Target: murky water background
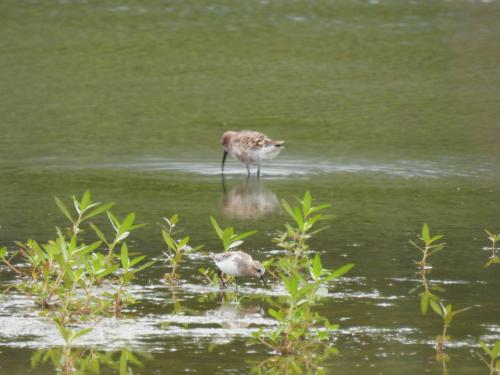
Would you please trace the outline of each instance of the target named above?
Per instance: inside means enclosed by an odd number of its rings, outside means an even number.
[[[331,287],[320,312],[341,325],[335,343],[341,353],[324,364],[330,373],[353,374],[441,374],[441,364],[434,360],[434,340],[441,327],[437,315],[421,316],[418,295],[407,293],[419,283],[412,261],[420,255],[409,244],[427,221],[433,232],[445,234],[447,248],[432,260],[431,281],[445,287],[445,299],[455,307],[475,306],[452,323],[449,374],[482,374],[488,371],[476,356],[479,338],[491,343],[500,338],[500,284],[498,267],[482,268],[488,256],[485,228],[500,232],[500,147],[500,44],[500,3],[467,1],[378,1],[162,1],[158,2],[66,1],[3,1],[0,5],[0,245],[13,248],[13,241],[32,237],[42,242],[54,237],[54,225],[65,225],[52,199],[91,190],[96,200],[117,202],[116,213],[136,212],[139,220],[150,224],[136,233],[130,247],[158,259],[164,249],[157,224],[163,216],[179,213],[184,232],[208,250],[221,249],[209,221],[210,214],[239,230],[257,229],[259,234],[247,240],[243,248],[261,260],[277,253],[271,238],[286,220],[278,202],[311,191],[316,201],[333,203],[331,228],[312,241],[329,268],[353,261],[357,267]],[[259,283],[240,281],[241,306],[218,294],[217,289],[205,285],[197,269],[211,264],[200,254],[183,263],[183,281],[175,294],[184,314],[175,314],[171,292],[160,280],[167,267],[159,262],[136,282],[134,290],[140,301],[121,319],[103,319],[80,344],[106,350],[127,349],[154,354],[137,373],[247,373],[254,363],[269,357],[265,349],[245,344],[250,331],[273,324],[262,297],[284,293],[277,284],[265,290]],[[52,325],[39,316],[31,302],[18,294],[0,298],[0,373],[54,373],[49,364],[31,371],[30,358],[35,351],[56,345],[59,336]],[[219,175],[221,152],[218,142],[223,130],[250,128],[288,142],[278,160],[264,167],[262,180],[246,179],[243,166],[230,161],[225,181]],[[13,276],[0,265],[0,282],[7,283]]]

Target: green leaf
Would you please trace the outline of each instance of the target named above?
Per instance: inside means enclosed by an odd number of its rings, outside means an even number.
[[[318,229],[314,231],[310,232],[309,231],[309,236],[311,236],[316,235],[316,234],[321,232],[329,228],[330,228],[329,224],[328,226],[325,226]]]
[[[294,207],[293,211],[294,213],[294,218],[300,229],[302,229],[304,226],[304,221],[302,213],[299,207]]]
[[[422,239],[427,243],[431,242],[430,241],[430,235],[429,228],[427,223],[424,223],[422,229]]]
[[[140,367],[144,367],[143,363],[135,356],[134,356],[133,352],[128,352],[128,361],[135,365]]]
[[[302,200],[303,216],[305,217],[309,215],[309,212],[311,207],[312,199],[311,195],[309,191],[306,191],[304,195],[303,202]]]
[[[7,249],[6,247],[2,247],[1,249],[0,247],[0,259],[4,260],[2,259],[4,259],[6,254],[7,254]]]
[[[225,250],[229,250],[234,248],[242,244],[244,242],[242,241],[234,241],[236,242],[232,242],[228,245],[230,246],[225,247]]]
[[[219,225],[216,220],[213,216],[210,216],[210,219],[213,226],[219,238],[222,239],[223,237],[223,231]]]
[[[437,235],[435,236],[430,239],[430,243],[432,243],[444,237],[442,236],[444,235]]]
[[[490,357],[494,358],[493,353],[493,351],[489,349],[489,348],[481,339],[479,342],[480,345],[483,349]],[[497,343],[500,343],[500,341],[497,341]]]
[[[284,281],[285,286],[292,297],[294,299],[297,294],[298,288],[298,280],[296,276],[294,275],[293,275],[288,278],[287,277]]]
[[[107,215],[112,225],[114,230],[118,233],[119,231],[118,229],[120,225],[120,223],[117,218],[113,215],[111,211],[106,211]]]
[[[321,204],[323,205],[314,206],[316,207],[311,207],[309,214],[311,214],[318,211],[331,207],[331,204]]]
[[[66,342],[68,342],[70,338],[71,330],[68,328],[67,330],[66,328],[59,320],[55,319],[54,320],[54,321],[59,330],[60,333]]]
[[[133,270],[134,273],[137,273],[151,266],[157,262],[157,260],[154,260],[150,261]]]
[[[130,262],[129,267],[130,268],[142,261],[142,260],[146,258],[146,256],[144,255],[136,257]]]
[[[53,198],[55,199],[56,204],[62,213],[73,223],[74,223],[74,220],[73,220],[69,211],[67,207],[62,200],[61,200],[57,197]]]
[[[226,227],[228,228],[225,228],[222,235],[222,239],[223,245],[225,250],[228,250],[231,243],[232,238],[234,231],[235,230],[231,227]]]
[[[421,311],[422,315],[426,315],[428,311],[429,303],[429,297],[430,297],[428,292],[424,292],[421,296]]]
[[[169,234],[169,233],[164,230],[162,230],[162,236],[165,242],[169,248],[175,251],[176,249],[177,251],[177,246],[175,242]]]
[[[75,209],[78,214],[79,215],[80,215],[82,210],[80,208],[80,204],[76,197],[73,195],[71,196],[73,204]]]
[[[496,358],[500,356],[500,340],[497,340],[492,350],[492,355],[493,353],[494,358]]]
[[[284,315],[282,313],[275,310],[271,308],[268,310],[269,315],[276,319],[276,320],[280,321],[284,321],[285,319]]]
[[[353,268],[355,264],[350,263],[342,266],[330,272],[322,281],[327,282],[339,277],[343,275]]]
[[[199,245],[190,249],[186,250],[186,253],[193,253],[198,251],[204,247],[204,245]]]
[[[497,340],[494,345],[492,351],[492,356],[495,358],[500,357],[500,340]]]
[[[129,231],[135,230],[139,228],[141,228],[147,225],[147,223],[142,223],[134,225],[129,228]]]
[[[127,352],[125,349],[121,354],[120,359],[119,374],[122,375],[127,375],[127,370],[128,368],[127,363],[128,359]]]
[[[80,337],[87,334],[93,330],[93,328],[85,328],[75,333],[73,337],[73,340],[75,340]]]
[[[126,243],[124,242],[122,245],[120,255],[121,262],[122,266],[126,272],[129,268],[130,264],[130,260],[128,254],[128,248]]]
[[[452,311],[452,305],[450,304],[448,304],[445,308],[444,310],[446,314],[447,315],[451,315]]]
[[[110,203],[104,204],[96,208],[83,215],[82,220],[83,221],[107,211],[112,208],[115,204],[114,202]]]
[[[133,224],[135,220],[135,213],[132,212],[127,215],[124,220],[119,226],[119,233],[123,233],[129,230],[129,229]]]
[[[127,232],[124,232],[118,235],[117,236],[115,240],[116,244],[117,243],[124,240],[125,239],[130,235],[130,232],[126,231]]]
[[[430,305],[433,310],[440,316],[444,318],[445,314],[444,308],[443,308],[441,303],[439,302],[435,302],[434,300],[430,299],[429,302]]]
[[[184,249],[184,248],[189,242],[190,238],[191,237],[187,236],[185,237],[178,242],[178,248],[180,249]]]
[[[315,279],[318,279],[321,275],[323,270],[320,256],[317,252],[313,261],[312,273]]]
[[[244,239],[248,237],[257,233],[257,230],[251,230],[253,231],[248,231],[237,235],[233,237],[233,241],[243,240]]]
[[[87,190],[86,190],[83,195],[79,205],[81,210],[84,211],[86,210],[88,206],[91,201],[91,195],[89,191]]]
[[[90,226],[101,240],[105,243],[109,245],[103,233],[95,224],[91,223],[90,222]]]
[[[289,204],[286,200],[282,199],[281,203],[286,212],[293,218],[295,218],[294,212]]]

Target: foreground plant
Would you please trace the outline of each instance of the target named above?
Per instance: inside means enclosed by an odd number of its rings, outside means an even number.
[[[309,191],[306,191],[302,200],[297,199],[298,205],[292,207],[286,200],[282,200],[282,205],[284,209],[293,220],[293,224],[285,223],[285,231],[280,232],[274,241],[278,246],[286,250],[286,257],[281,258],[282,263],[277,266],[283,271],[289,273],[293,270],[298,269],[303,269],[307,270],[309,260],[308,256],[309,246],[308,241],[311,237],[328,228],[328,226],[323,226],[319,228],[315,228],[316,223],[332,218],[332,216],[319,212],[332,206],[329,204],[323,204],[316,206],[312,206],[312,197]]]
[[[55,202],[63,214],[68,218],[72,225],[71,231],[73,236],[77,236],[81,230],[80,226],[85,221],[93,217],[101,214],[107,211],[113,207],[115,203],[107,203],[93,202],[91,199],[91,194],[87,190],[79,201],[74,195],[71,196],[73,205],[76,211],[76,215],[71,213],[64,202],[56,196],[55,198]]]
[[[294,375],[310,374],[321,375],[326,375],[327,373],[322,365],[331,355],[339,353],[332,347],[325,348],[321,351],[311,352],[313,351],[307,351],[297,355],[290,355],[286,356],[278,355],[269,358],[253,366],[251,370],[252,374],[260,375],[264,374],[269,375],[283,375],[281,374]]]
[[[451,338],[447,335],[447,331],[456,315],[471,309],[473,307],[469,307],[458,310],[453,311],[451,303],[445,306],[441,301],[437,302],[433,300],[429,301],[431,307],[437,315],[438,314],[442,319],[443,323],[443,329],[442,334],[436,337],[436,352],[438,357],[445,356],[444,351],[446,342]]]
[[[347,264],[333,271],[326,270],[322,267],[320,257],[316,254],[310,270],[310,280],[304,278],[300,272],[292,272],[290,276],[282,275],[282,280],[288,293],[287,296],[279,298],[267,312],[278,322],[277,328],[268,331],[260,330],[253,335],[256,340],[281,355],[296,355],[310,351],[327,348],[337,351],[331,345],[330,337],[332,331],[336,330],[339,326],[330,324],[329,320],[313,310],[323,296],[328,283],[346,273],[352,268],[354,264]]]
[[[281,233],[274,239],[278,246],[286,250],[285,255],[273,261],[273,272],[285,287],[287,294],[275,300],[268,301],[272,306],[267,313],[277,321],[276,328],[266,330],[262,329],[253,334],[253,341],[263,345],[280,355],[282,359],[272,358],[263,362],[253,370],[258,373],[298,373],[315,371],[320,369],[318,361],[313,359],[325,358],[338,351],[332,345],[331,334],[338,326],[330,323],[327,318],[319,314],[315,309],[327,293],[327,288],[330,282],[342,276],[352,268],[354,264],[347,264],[333,271],[323,268],[319,253],[310,250],[308,240],[313,236],[326,228],[325,226],[318,229],[315,228],[316,223],[331,217],[319,212],[331,205],[323,205],[313,206],[311,194],[306,192],[302,200],[298,200],[298,205],[293,207],[286,201],[282,201],[284,209],[295,222],[285,225],[285,231]]]
[[[121,223],[109,210],[113,203],[101,203],[92,201],[90,192],[86,191],[80,199],[72,196],[73,207],[76,212],[72,212],[61,199],[55,198],[58,207],[71,223],[67,236],[60,228],[56,227],[57,238],[42,245],[32,239],[16,243],[19,249],[9,254],[6,249],[0,249],[0,258],[18,277],[13,285],[31,298],[42,308],[50,308],[48,312],[63,324],[82,315],[99,315],[111,311],[118,313],[127,299],[122,296],[126,294],[125,285],[133,278],[136,273],[150,266],[154,262],[149,262],[139,265],[146,258],[142,256],[129,259],[128,250],[125,240],[133,230],[142,226],[134,224],[135,214],[129,213]],[[105,213],[106,214],[116,235],[113,241],[107,241],[102,231],[94,224],[90,224],[101,240],[87,244],[83,238],[82,223]],[[117,257],[112,250],[121,243],[121,253]],[[95,285],[106,285],[106,292],[98,291]],[[102,243],[106,243],[106,248],[102,248]],[[115,288],[115,293],[111,292]]]
[[[422,252],[422,259],[419,261],[415,261],[418,268],[423,269],[429,269],[433,267],[428,262],[428,258],[432,255],[444,249],[445,243],[435,243],[443,237],[443,235],[438,235],[431,237],[429,227],[425,222],[422,227],[421,235],[420,239],[423,243],[423,246],[417,244],[412,241],[408,241],[416,248]]]
[[[497,340],[491,348],[487,346],[487,344],[480,339],[479,343],[483,350],[488,354],[489,358],[489,362],[480,355],[479,356],[484,363],[486,364],[490,371],[490,375],[500,374],[500,340]]]
[[[92,348],[78,347],[72,348],[70,351],[64,346],[38,350],[31,356],[31,366],[33,370],[38,366],[50,362],[57,371],[63,375],[75,375],[100,374],[103,368],[115,369],[121,375],[129,375],[134,374],[132,366],[144,368],[143,359],[149,360],[153,358],[149,353],[139,353],[142,358],[138,359],[138,355],[126,349],[116,352],[109,352],[99,351]]]
[[[92,328],[87,328],[76,331],[70,328],[65,326],[62,321],[55,319],[54,318],[54,322],[59,330],[59,331],[65,342],[65,344],[62,348],[59,359],[56,363],[56,365],[63,375],[72,373],[75,367],[74,366],[76,361],[72,353],[72,349],[75,341],[80,337],[87,334],[92,331]]]
[[[420,307],[422,315],[426,315],[428,311],[429,307],[429,303],[431,300],[437,303],[439,303],[441,299],[435,292],[444,292],[444,288],[438,285],[434,285],[429,283],[427,276],[431,270],[424,269],[420,269],[417,273],[421,278],[420,284],[408,292],[411,294],[417,290],[422,289],[422,291],[419,295],[420,299]]]
[[[193,253],[198,251],[204,246],[202,245],[193,248],[189,245],[190,237],[186,236],[181,239],[177,240],[173,237],[175,232],[174,230],[178,222],[178,215],[174,215],[168,219],[165,217],[163,218],[165,222],[162,226],[161,232],[163,239],[167,246],[167,251],[163,252],[170,266],[170,273],[165,275],[165,279],[175,284],[179,279],[179,275],[177,274],[177,270],[182,260],[184,255]]]
[[[222,242],[224,252],[234,249],[242,244],[244,239],[258,232],[254,230],[245,232],[240,234],[236,233],[233,227],[227,227],[222,229],[214,217],[211,216],[210,219],[216,233]]]
[[[500,240],[500,236],[499,234],[495,234],[485,229],[485,231],[487,234],[492,244],[491,245],[491,255],[488,261],[485,265],[484,267],[488,267],[492,265],[493,264],[500,264],[500,256],[497,255],[497,251],[496,244]]]

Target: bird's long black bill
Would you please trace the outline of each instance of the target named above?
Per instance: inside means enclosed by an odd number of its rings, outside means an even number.
[[[225,162],[228,152],[224,150],[223,153],[222,163],[221,167],[221,171],[222,173],[224,172],[224,168]]]
[[[263,275],[260,276],[262,277],[260,277],[265,287],[266,285],[267,287],[267,284]]]

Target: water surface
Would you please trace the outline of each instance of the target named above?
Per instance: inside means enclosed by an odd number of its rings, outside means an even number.
[[[423,222],[429,223],[433,232],[444,234],[447,248],[432,260],[431,283],[445,287],[444,298],[455,307],[475,306],[451,325],[449,374],[483,374],[487,369],[476,356],[479,338],[491,343],[500,338],[500,285],[497,267],[483,268],[488,256],[485,228],[500,232],[499,146],[500,133],[499,2],[462,1],[319,1],[309,2],[259,1],[164,1],[160,2],[60,1],[3,1],[0,7],[0,135],[0,245],[14,249],[13,241],[34,238],[42,242],[55,237],[54,226],[65,224],[52,199],[91,190],[97,201],[116,201],[116,214],[136,211],[139,221],[150,223],[133,237],[129,246],[159,260],[164,249],[157,225],[161,218],[179,212],[183,231],[207,250],[221,250],[208,216],[242,231],[256,228],[259,232],[245,243],[244,249],[261,260],[278,253],[271,239],[287,220],[278,203],[310,191],[317,202],[333,203],[331,227],[311,242],[329,268],[353,261],[355,268],[331,286],[320,311],[341,327],[333,339],[341,353],[325,362],[328,373],[441,374],[444,370],[434,357],[434,337],[441,332],[437,315],[420,316],[418,295],[408,293],[420,282],[413,263],[419,255],[407,241],[416,238]],[[252,366],[270,356],[265,348],[245,344],[250,334],[260,327],[273,326],[263,297],[283,294],[282,286],[275,284],[266,289],[256,282],[240,281],[241,305],[234,304],[232,291],[224,297],[216,288],[205,285],[196,269],[210,265],[205,255],[186,259],[176,296],[184,314],[175,314],[171,291],[161,280],[167,266],[161,261],[135,281],[133,290],[141,303],[130,308],[121,319],[106,318],[96,323],[92,334],[82,338],[81,345],[110,351],[124,348],[153,355],[137,373],[247,373]],[[31,373],[31,354],[61,344],[58,334],[26,298],[13,292],[0,300],[0,372]],[[224,181],[220,175],[220,135],[227,129],[255,129],[287,142],[279,158],[263,168],[263,179],[246,178],[244,166],[230,161]],[[0,281],[6,285],[13,276],[0,266]],[[55,372],[49,364],[32,370],[43,375]]]

